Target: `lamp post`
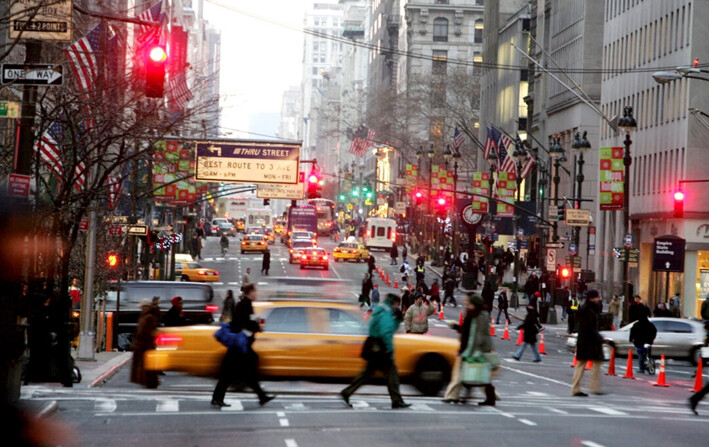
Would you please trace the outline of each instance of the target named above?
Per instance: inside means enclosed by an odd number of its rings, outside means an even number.
[[[417,176],[416,187],[419,188],[421,184],[421,177],[422,165],[421,165],[423,154],[424,154],[422,146],[416,151],[417,167]],[[421,217],[424,213],[418,208],[414,221],[415,233],[418,235],[417,239],[422,240],[421,221]],[[414,248],[418,251],[418,246]]]
[[[458,175],[459,161],[461,157],[460,151],[457,151],[451,155],[454,161],[454,176],[453,174],[454,188],[453,201],[452,205],[453,211],[453,229],[452,233],[453,247],[453,251],[456,256],[460,255],[459,254],[460,246],[459,234],[458,232],[460,216],[458,212],[457,205],[457,189]]]
[[[623,117],[619,119],[618,124],[620,131],[625,133],[624,148],[625,148],[623,162],[625,170],[624,175],[624,192],[623,221],[624,229],[623,236],[629,234],[630,230],[629,193],[630,167],[632,162],[630,148],[632,144],[631,133],[636,129],[637,125],[636,121],[633,116],[633,109],[629,106],[625,106],[623,113]],[[625,257],[625,261],[623,265],[623,290],[625,305],[625,311],[627,312],[630,300],[629,265],[629,249],[624,249]]]
[[[591,145],[587,138],[587,133],[585,130],[581,136],[580,132],[575,133],[575,138],[572,144],[572,149],[579,152],[577,161],[578,167],[578,171],[576,177],[577,185],[577,196],[576,207],[581,210],[582,202],[582,186],[584,179],[583,170],[583,166],[585,163],[583,155],[585,150],[591,148]],[[580,245],[580,235],[581,227],[577,226],[574,229],[574,242],[578,248]],[[572,273],[572,284],[577,288],[579,283],[576,280],[576,275]],[[573,261],[572,263],[572,271],[573,273]]]
[[[563,158],[565,159],[563,146],[561,147],[559,138],[552,138],[552,142],[549,149],[549,154],[554,162],[554,175],[553,179],[554,187],[554,204],[558,209],[558,189],[560,181],[559,168]],[[559,240],[558,231],[558,224],[555,220],[553,227],[553,234],[552,239],[554,243]]]
[[[497,156],[494,151],[490,151],[487,160],[489,164],[490,174],[490,178],[489,182],[490,186],[490,199],[488,199],[488,233],[487,237],[488,239],[486,258],[486,270],[485,281],[489,283],[491,272],[492,274],[491,267],[493,263],[492,249],[493,243],[492,237],[493,217],[496,211],[493,205],[493,200],[494,174],[497,160]]]
[[[546,191],[547,181],[547,174],[546,162],[537,164],[537,168],[539,193],[538,198],[540,205],[539,215],[543,218],[545,217],[545,207],[544,202],[546,199],[547,189]],[[546,235],[544,231],[540,239],[540,248],[538,256],[538,260],[539,266],[544,273],[546,271],[545,250]]]
[[[520,217],[518,209],[515,207],[514,226],[514,239],[515,243],[513,277],[513,291],[511,297],[511,305],[516,308],[518,307],[518,289],[519,261],[520,242],[518,234],[519,222]],[[517,201],[521,201],[521,186],[522,180],[521,175],[523,164],[526,162],[527,154],[526,150],[516,143],[514,152],[512,154],[516,161],[516,165]]]
[[[425,231],[427,240],[430,241],[433,228],[432,211],[432,168],[433,158],[435,154],[433,144],[431,144],[429,149],[426,154],[429,159],[429,168],[427,206],[428,219],[430,230]],[[438,251],[438,247],[435,247],[434,253]]]

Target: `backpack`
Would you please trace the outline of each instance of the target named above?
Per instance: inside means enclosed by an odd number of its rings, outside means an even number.
[[[404,264],[403,263],[400,267],[400,273],[405,273],[406,271],[406,265]]]

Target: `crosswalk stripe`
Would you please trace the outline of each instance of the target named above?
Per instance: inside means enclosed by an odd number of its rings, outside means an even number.
[[[628,414],[624,412],[605,407],[591,407],[590,409],[597,412],[609,415],[620,416],[627,416]]]
[[[433,412],[435,410],[426,404],[420,403],[415,403],[410,407],[414,410],[419,411],[429,411]]]
[[[157,401],[156,412],[175,412],[179,411],[179,400],[173,399],[162,399]]]
[[[243,411],[244,409],[243,405],[241,401],[242,400],[234,399],[225,399],[225,403],[232,405],[229,407],[221,407],[221,411]]]
[[[111,399],[97,399],[94,403],[94,411],[104,413],[111,413],[116,411],[117,405],[115,400]]]

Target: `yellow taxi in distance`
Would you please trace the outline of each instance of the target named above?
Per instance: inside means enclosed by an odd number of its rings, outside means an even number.
[[[360,308],[353,304],[329,301],[301,301],[296,298],[292,300],[257,301],[253,303],[255,313],[261,319],[263,332],[257,333],[253,347],[259,356],[259,369],[263,377],[273,379],[339,380],[345,382],[358,374],[365,365],[360,355],[368,331]],[[156,334],[156,348],[145,353],[145,369],[163,371],[179,371],[197,375],[217,375],[226,350],[213,336],[218,327],[207,325],[159,328]],[[402,382],[412,383],[422,394],[435,395],[448,383],[459,345],[457,338],[398,333],[394,335],[395,360]]]
[[[265,235],[268,243],[271,244],[275,243],[275,234],[274,230],[269,228],[265,228]]]
[[[264,252],[268,248],[268,244],[265,236],[258,234],[249,234],[244,236],[241,242],[241,254],[243,254],[247,251],[257,251]]]
[[[220,281],[219,272],[215,270],[203,267],[195,262],[175,262],[175,272],[176,276],[179,276],[182,281],[207,282],[211,282]]]
[[[367,260],[369,256],[369,250],[362,244],[358,242],[340,242],[333,252],[333,256],[336,262],[351,260],[358,262],[362,262]]]
[[[279,223],[275,223],[273,229],[276,234],[280,235],[283,233],[284,229],[285,228],[283,224]]]
[[[238,219],[237,219],[235,224],[237,231],[239,231],[243,232],[245,229],[245,224],[244,220]]]

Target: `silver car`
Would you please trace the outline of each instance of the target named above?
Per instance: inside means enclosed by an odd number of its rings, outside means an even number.
[[[657,330],[657,335],[652,347],[652,354],[654,358],[663,355],[669,358],[685,359],[696,365],[701,355],[701,348],[704,343],[705,331],[703,321],[664,317],[648,318],[655,326]],[[622,357],[627,356],[629,348],[635,348],[629,340],[629,333],[635,322],[624,326],[615,331],[600,331],[604,339],[608,340],[608,345],[604,345],[604,353],[607,360],[610,355],[610,347],[615,347],[616,357]],[[566,345],[570,351],[574,351],[576,344],[576,334],[568,338]]]

